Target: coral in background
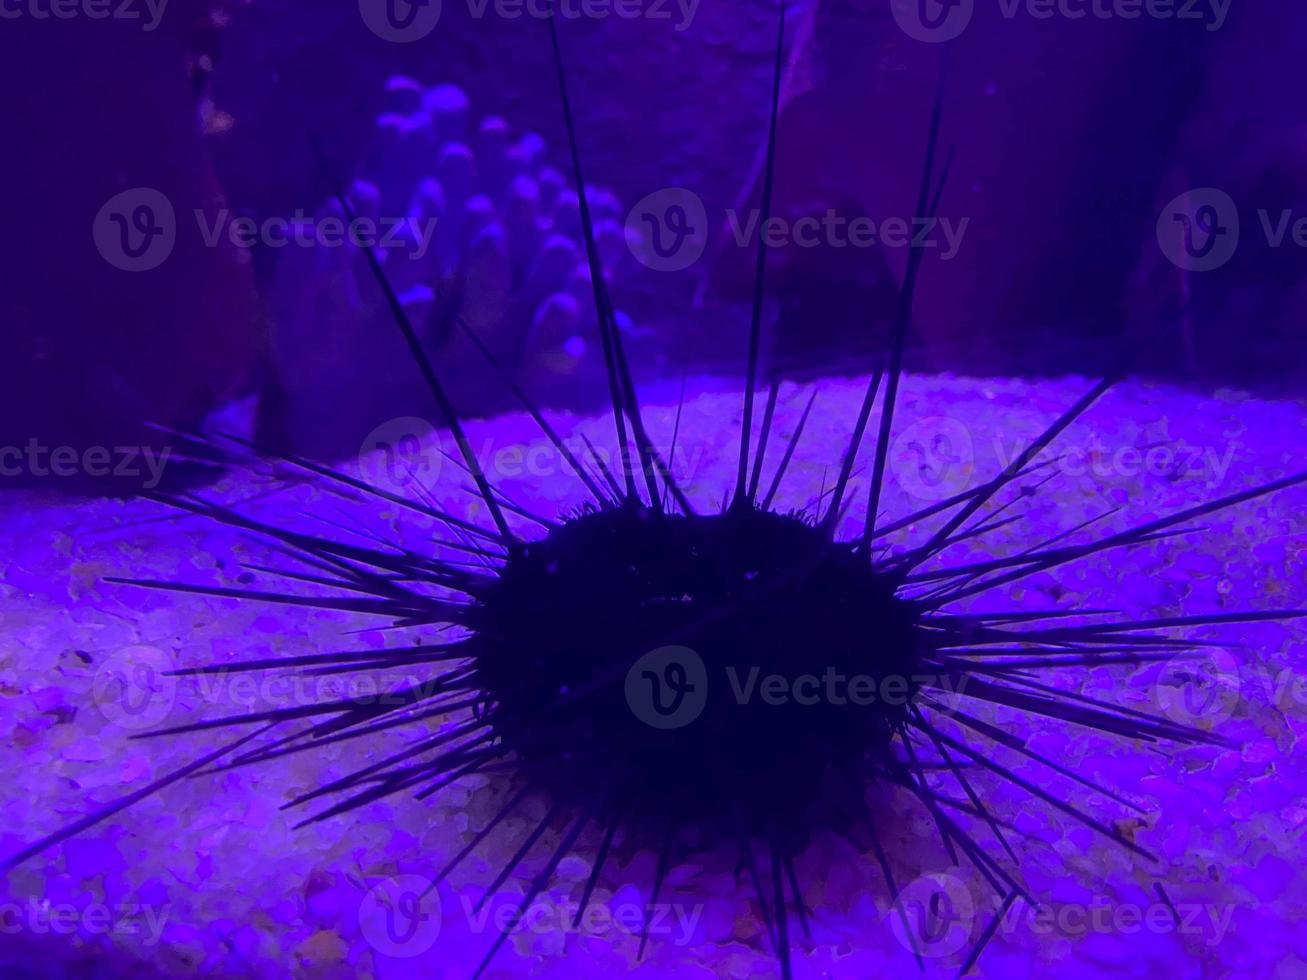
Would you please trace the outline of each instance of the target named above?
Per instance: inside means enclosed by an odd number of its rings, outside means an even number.
[[[599,391],[603,367],[591,282],[583,247],[577,194],[563,173],[547,164],[545,141],[536,133],[517,134],[501,116],[484,116],[473,126],[469,96],[455,84],[425,87],[409,77],[392,77],[386,84],[386,107],[378,117],[375,143],[348,195],[353,219],[377,224],[379,255],[409,317],[450,382],[461,410],[479,415],[505,406],[501,385],[485,383],[489,366],[477,343],[548,403],[566,402],[575,391]],[[358,450],[359,435],[384,420],[426,405],[420,393],[410,399],[417,376],[393,335],[383,297],[370,279],[363,251],[348,242],[339,248],[286,248],[271,288],[273,377],[262,426],[265,443],[329,457]],[[627,250],[620,201],[608,190],[590,188],[596,245],[616,303],[620,303],[623,272],[635,262]],[[640,331],[619,307],[616,321],[643,364],[656,359],[648,331]],[[338,203],[328,201],[312,223],[351,218]],[[347,436],[341,441],[341,412],[348,413]]]

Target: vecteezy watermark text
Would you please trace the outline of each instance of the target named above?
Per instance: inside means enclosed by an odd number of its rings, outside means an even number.
[[[249,249],[259,245],[280,249],[288,246],[338,248],[350,243],[358,248],[401,249],[409,252],[412,258],[421,260],[428,252],[436,230],[437,218],[419,219],[411,216],[383,218],[357,216],[349,220],[335,216],[311,218],[299,210],[291,218],[271,217],[258,221],[249,217],[233,217],[227,209],[218,210],[211,222],[202,210],[196,209],[194,213],[204,244],[215,247],[224,236],[236,247]]]
[[[0,934],[13,935],[25,932],[40,935],[70,935],[80,932],[92,935],[143,935],[142,945],[153,946],[158,943],[171,911],[170,903],[158,908],[148,904],[130,903],[105,904],[96,902],[80,906],[69,903],[53,903],[48,899],[29,898],[26,903],[0,902]]]
[[[148,32],[154,31],[160,24],[169,0],[0,0],[0,19],[67,20],[83,18],[91,20],[136,20],[142,22],[142,29]]]
[[[918,248],[938,250],[942,260],[950,260],[957,255],[970,222],[968,217],[955,221],[946,217],[887,218],[879,222],[868,216],[848,217],[828,208],[823,215],[806,215],[793,220],[773,215],[763,223],[760,210],[751,210],[742,215],[736,209],[727,209],[726,216],[732,238],[738,246],[756,245],[760,233],[768,248],[781,248],[792,245],[801,248],[829,247],[834,248]]]
[[[762,211],[728,208],[721,217],[728,241],[740,248],[756,248],[760,240],[767,248],[894,249],[910,248],[934,251],[945,261],[957,257],[971,221],[939,216],[896,216],[882,217],[842,214],[835,209],[796,216],[769,215],[764,221]],[[702,257],[708,245],[710,220],[706,206],[698,194],[684,187],[662,188],[644,196],[629,210],[625,223],[627,244],[638,261],[655,271],[674,272],[688,268]]]
[[[1235,443],[1226,444],[1222,453],[1212,446],[1194,446],[1182,440],[1145,446],[1128,445],[1112,447],[1092,436],[1086,444],[1051,447],[1023,460],[1028,465],[1048,465],[1071,478],[1093,475],[1099,478],[1150,476],[1176,480],[1204,479],[1207,489],[1215,489],[1226,481],[1237,447]],[[1020,457],[1028,443],[1016,441],[1010,445],[1000,433],[993,440],[995,454],[1004,470],[1009,470]]]
[[[1307,678],[1290,666],[1273,671],[1268,663],[1241,661],[1226,650],[1216,649],[1199,656],[1180,654],[1168,661],[1162,668],[1153,686],[1155,702],[1165,715],[1179,724],[1189,726],[1212,726],[1225,721],[1243,706],[1254,712],[1268,706],[1283,712],[1301,711],[1307,704]]]
[[[492,17],[511,21],[526,18],[541,20],[556,17],[566,20],[605,20],[609,19],[665,21],[673,24],[674,31],[682,32],[689,28],[696,16],[700,0],[465,0],[467,15],[476,21]],[[441,20],[443,0],[359,0],[360,15],[368,29],[384,40],[396,43],[411,43],[429,36]]]
[[[686,906],[679,903],[591,902],[582,912],[579,900],[556,901],[541,897],[523,909],[516,899],[507,898],[501,903],[487,903],[480,907],[466,896],[461,896],[462,910],[473,932],[528,932],[538,935],[557,933],[598,936],[618,931],[637,936],[647,929],[649,936],[666,938],[675,945],[684,946],[690,943],[704,911],[703,904]]]
[[[448,454],[455,449],[428,421],[417,417],[401,417],[387,421],[373,430],[361,444],[358,462],[360,473],[369,485],[396,494],[433,490],[437,486]],[[543,443],[502,445],[494,436],[469,445],[481,472],[493,479],[540,479],[573,475],[578,465],[595,476],[605,473],[620,478],[628,474],[642,476],[646,462],[637,451],[612,451],[578,436],[561,437],[558,445]],[[678,486],[692,482],[704,460],[707,446],[682,440],[662,461]]]
[[[835,707],[880,705],[901,707],[911,703],[919,691],[928,688],[938,710],[948,712],[957,698],[965,693],[967,677],[944,674],[882,675],[845,674],[832,665],[819,672],[788,676],[773,672],[765,673],[760,666],[740,667],[729,664],[723,668],[731,701],[741,707],[757,703],[770,707],[830,705]],[[698,719],[707,705],[710,688],[721,682],[710,683],[708,666],[697,652],[685,646],[667,645],[644,654],[629,667],[624,686],[626,700],[634,716],[651,727],[663,730],[683,728]]]
[[[1146,19],[1202,22],[1208,31],[1218,31],[1224,26],[1233,0],[997,0],[1003,17],[1011,20],[1022,14],[1037,20],[1050,20],[1056,18],[1071,20],[1095,19],[1100,20],[1135,20]]]
[[[862,674],[847,675],[830,666],[820,674],[811,673],[790,677],[778,674],[763,675],[759,667],[753,666],[744,671],[729,665],[725,670],[732,694],[737,704],[744,705],[752,702],[755,698],[770,706],[800,705],[866,706],[876,704],[900,707],[911,702],[915,691],[924,686],[960,693],[967,682],[967,676],[933,675],[889,675],[878,677]]]
[[[1019,18],[1041,21],[1055,20],[1082,21],[1089,19],[1130,21],[1147,20],[1200,23],[1211,33],[1224,27],[1233,0],[997,0],[998,12],[1004,20],[1013,21]],[[933,43],[942,43],[956,39],[968,28],[976,12],[976,0],[888,0],[894,18],[903,32],[916,40]]]
[[[1142,933],[1196,937],[1210,948],[1221,943],[1230,930],[1234,907],[1227,903],[1173,902],[1161,891],[1163,900],[1144,903],[1120,901],[1099,894],[1086,901],[1030,905],[1019,899],[1006,904],[995,898],[993,910],[981,911],[965,883],[953,874],[935,872],[918,877],[902,890],[888,916],[888,924],[899,943],[919,957],[938,958],[955,954],[970,943],[986,919],[997,917],[992,927],[1002,935],[1012,935],[1022,928],[1037,936],[1059,935],[1075,939],[1091,934],[1136,935]]]
[[[992,437],[993,455],[1004,473],[1029,468],[1077,479],[1092,476],[1100,480],[1150,478],[1173,482],[1202,480],[1209,491],[1225,484],[1240,444],[1231,441],[1222,447],[1195,445],[1182,439],[1143,444],[1110,445],[1094,435],[1079,445],[1059,443],[1029,454],[1031,439],[999,433]],[[958,419],[946,416],[927,416],[910,424],[894,437],[889,457],[889,467],[899,485],[909,494],[922,500],[942,500],[976,485],[977,446],[969,428]]]
[[[201,244],[212,249],[225,240],[235,247],[249,250],[259,246],[275,249],[290,247],[340,248],[346,246],[400,252],[417,261],[427,256],[434,238],[438,219],[433,217],[356,215],[349,218],[329,214],[312,218],[300,209],[289,217],[275,216],[259,219],[236,215],[224,208],[210,214],[201,208],[192,210]],[[137,187],[116,194],[101,207],[92,224],[92,238],[99,253],[111,265],[124,271],[145,272],[161,266],[175,249],[181,229],[177,214],[169,198],[155,188]]]
[[[1257,209],[1255,222],[1250,222],[1232,197],[1222,189],[1208,187],[1190,190],[1176,197],[1163,209],[1156,226],[1157,240],[1164,255],[1176,266],[1190,272],[1210,272],[1223,267],[1234,258],[1243,241],[1255,239],[1256,235],[1247,234],[1250,228],[1257,231],[1268,248],[1276,250],[1289,247],[1307,249],[1307,216],[1290,209]]]
[[[126,730],[141,731],[158,725],[168,717],[178,701],[254,711],[347,702],[360,708],[376,706],[400,708],[435,696],[441,691],[440,679],[358,668],[347,676],[231,671],[221,667],[192,675],[179,676],[177,661],[161,648],[135,644],[116,651],[98,664],[92,685],[92,701],[106,720]]]
[[[458,895],[458,909],[471,933],[601,936],[621,932],[661,937],[680,947],[692,942],[706,906],[666,902],[645,903],[604,899],[596,894],[583,911],[579,901],[540,895],[524,906],[518,897],[507,893],[492,899],[489,895],[476,902],[466,894]],[[376,883],[363,897],[359,907],[359,924],[364,938],[373,948],[391,958],[413,958],[430,950],[456,912],[449,894],[443,898],[437,885],[422,875],[404,874]]]
[[[1034,907],[1016,903],[1004,913],[1001,929],[1006,935],[1023,923],[1035,935],[1047,936],[1056,933],[1073,939],[1093,933],[1132,935],[1144,932],[1159,935],[1172,933],[1198,937],[1209,947],[1219,945],[1229,930],[1234,909],[1230,904],[1180,902],[1173,905],[1158,901],[1145,904],[1111,901],[1100,895],[1085,903],[1062,903]]]
[[[603,20],[611,18],[630,20],[641,19],[670,21],[679,16],[673,26],[676,31],[681,32],[691,27],[701,0],[466,0],[469,11],[474,18],[483,18],[490,14],[509,20],[524,18],[545,19],[555,16],[567,20]]]
[[[14,478],[23,476],[69,478],[83,476],[97,479],[112,478],[139,482],[145,489],[154,489],[160,482],[172,450],[166,446],[158,450],[147,446],[94,446],[81,448],[65,445],[51,448],[33,437],[23,446],[0,446],[0,477]]]

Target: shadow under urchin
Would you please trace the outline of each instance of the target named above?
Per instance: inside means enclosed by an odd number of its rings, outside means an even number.
[[[996,777],[1135,854],[1152,857],[1140,844],[1065,799],[1072,782],[1139,809],[979,716],[973,705],[996,705],[1141,743],[1219,743],[1216,735],[1049,684],[1042,672],[1148,662],[1202,649],[1173,631],[1192,626],[1295,618],[1301,610],[1238,612],[1122,622],[1095,610],[951,612],[952,604],[1077,560],[1197,530],[1202,516],[1307,481],[1301,473],[1107,534],[1093,529],[1108,513],[1009,555],[941,568],[927,564],[954,544],[1021,521],[1020,504],[1046,464],[1034,460],[1111,387],[1112,378],[1094,386],[991,481],[883,525],[879,511],[912,300],[925,252],[913,246],[893,319],[887,357],[870,382],[835,478],[811,511],[781,513],[772,508],[808,416],[805,409],[764,492],[761,482],[779,388],[771,384],[753,445],[766,245],[760,239],[737,479],[719,507],[701,513],[676,483],[646,431],[596,252],[556,24],[548,22],[578,193],[621,465],[615,474],[597,457],[579,460],[512,378],[499,372],[588,491],[590,503],[561,517],[528,513],[490,485],[464,435],[460,420],[372,250],[364,255],[433,394],[493,526],[487,527],[298,456],[278,460],[341,489],[435,519],[452,534],[424,555],[397,543],[357,544],[269,525],[195,495],[158,497],[163,503],[274,539],[304,564],[304,570],[264,569],[290,581],[331,589],[326,595],[116,579],[147,587],[372,614],[405,628],[457,631],[421,644],[191,668],[183,673],[286,669],[335,674],[424,666],[434,675],[395,698],[341,701],[207,720],[154,733],[158,736],[255,724],[255,730],[62,829],[7,861],[10,867],[185,777],[219,767],[248,765],[405,725],[420,736],[411,747],[300,796],[287,806],[335,798],[308,820],[319,821],[400,792],[427,798],[472,773],[507,773],[511,797],[435,877],[440,881],[487,840],[529,795],[544,796],[549,811],[500,868],[482,903],[498,892],[548,831],[560,836],[518,907],[526,910],[588,830],[602,834],[574,922],[590,902],[620,828],[629,844],[655,851],[654,903],[675,861],[694,849],[734,847],[785,977],[792,975],[793,921],[806,931],[808,915],[793,862],[817,831],[834,831],[874,854],[892,904],[900,893],[868,793],[885,787],[907,791],[923,806],[953,862],[968,861],[994,892],[1000,907],[960,967],[969,971],[1009,905],[1019,898],[1038,904],[1019,881],[1019,858],[973,775]],[[867,678],[881,695],[895,681],[900,697],[767,703],[756,691],[763,678],[817,673]],[[865,526],[853,539],[837,540],[855,464],[879,397]],[[935,167],[944,88],[941,71],[920,188],[919,214],[935,214],[949,166]],[[632,710],[632,686],[672,713],[689,696],[701,699],[689,724],[661,724]],[[763,190],[763,222],[770,207],[783,46],[782,5]],[[929,521],[939,522],[924,545],[893,553],[895,532]],[[1048,771],[1047,786],[996,759],[999,745]],[[506,928],[487,951],[482,972],[510,935]],[[422,726],[435,719],[459,719],[437,735]],[[926,779],[932,772],[952,780],[948,793]],[[465,562],[432,557],[435,550],[453,548]],[[337,184],[336,198],[352,218],[351,204]]]

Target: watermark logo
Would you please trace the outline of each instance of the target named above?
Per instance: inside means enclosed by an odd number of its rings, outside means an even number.
[[[792,678],[779,674],[762,674],[761,668],[754,666],[743,672],[735,666],[728,666],[725,671],[735,702],[742,706],[753,702],[756,698],[766,705],[779,707],[791,705],[806,707],[820,705],[865,707],[878,704],[888,707],[902,707],[911,703],[923,687],[949,695],[962,693],[968,678],[964,675],[955,679],[952,675],[919,674],[910,676],[893,674],[878,677],[865,674],[845,674],[828,665],[821,674],[807,673]]]
[[[410,43],[422,40],[432,33],[440,20],[442,5],[441,0],[359,0],[359,11],[365,25],[382,40],[397,43]]]
[[[780,216],[770,216],[763,222],[760,210],[751,210],[742,215],[734,209],[727,209],[726,218],[734,243],[740,247],[755,245],[759,239],[769,248],[794,248],[868,249],[877,247],[891,249],[913,248],[935,251],[944,262],[957,257],[970,223],[970,218],[953,219],[945,217],[891,217],[878,221],[867,215],[846,216],[829,207],[822,215],[810,214],[791,219]]]
[[[1160,248],[1172,263],[1187,271],[1208,272],[1223,267],[1234,257],[1253,225],[1242,221],[1239,206],[1226,192],[1212,187],[1185,192],[1166,206],[1158,220],[1157,233]],[[1267,248],[1276,250],[1291,246],[1307,250],[1307,217],[1296,213],[1291,207],[1276,212],[1263,208],[1257,210],[1256,230]]]
[[[1226,482],[1238,445],[1232,442],[1225,445],[1222,452],[1216,446],[1196,446],[1181,440],[1174,443],[1110,446],[1093,434],[1085,444],[1071,445],[1061,441],[1029,456],[1023,455],[1030,440],[1014,437],[1011,443],[1000,433],[992,439],[995,455],[1004,471],[1013,471],[1024,466],[1035,466],[1077,479],[1092,475],[1100,481],[1121,478],[1147,477],[1175,482],[1182,480],[1203,480],[1210,491]]]
[[[997,0],[998,15],[1004,20],[1011,21],[1021,18],[1037,21],[1064,20],[1068,21],[1107,20],[1137,21],[1141,19],[1201,23],[1208,32],[1216,32],[1224,26],[1233,0]],[[890,0],[891,11],[900,28],[915,40],[931,43],[941,43],[953,40],[968,28],[973,18],[975,6],[974,0]]]
[[[932,416],[916,421],[897,436],[891,446],[890,465],[899,485],[908,493],[921,500],[939,501],[955,495],[970,487],[975,468],[974,444],[969,429],[958,420],[942,416]]]
[[[360,249],[392,250],[405,252],[410,259],[419,260],[426,256],[433,242],[437,226],[437,218],[355,216],[349,220],[335,214],[313,219],[300,210],[291,217],[270,217],[258,222],[254,218],[233,216],[228,209],[219,209],[210,220],[203,210],[197,208],[194,213],[202,240],[207,247],[217,247],[224,237],[235,247],[249,250],[262,245],[276,250],[290,246],[305,248],[338,248],[350,245]]]
[[[707,669],[701,657],[694,651],[686,647],[673,645],[659,648],[642,656],[629,670],[625,682],[625,695],[629,706],[638,719],[653,728],[669,730],[685,727],[697,719],[706,706],[708,686]]]
[[[687,188],[678,187],[662,189],[647,195],[635,204],[626,218],[627,241],[636,259],[649,268],[662,273],[685,270],[703,255],[708,242],[708,218],[704,203],[697,194]]]
[[[954,954],[969,942],[975,918],[974,901],[966,885],[957,877],[943,873],[930,873],[917,878],[901,891],[887,917],[892,934],[903,947],[924,958],[938,958]]]
[[[527,18],[541,20],[557,17],[566,20],[645,19],[655,21],[675,21],[672,28],[679,33],[687,30],[695,19],[700,0],[466,0],[467,13],[473,20],[483,20],[490,16],[511,21]],[[400,43],[410,43],[424,39],[433,32],[441,17],[442,0],[359,0],[360,13],[366,26],[382,40]]]
[[[1091,934],[1135,935],[1144,932],[1156,935],[1173,934],[1196,937],[1210,947],[1220,944],[1230,929],[1234,907],[1228,904],[1172,902],[1162,893],[1163,900],[1146,903],[1123,902],[1101,895],[1092,895],[1089,901],[1031,905],[1021,900],[1005,902],[995,896],[990,929],[1003,936],[1012,936],[1024,930],[1035,936],[1059,935],[1076,940]],[[957,954],[973,941],[981,916],[967,886],[958,878],[945,872],[922,875],[903,889],[888,915],[888,923],[897,941],[906,949],[923,958],[938,958]]]
[[[890,0],[892,15],[902,30],[910,37],[916,40],[929,43],[943,43],[957,38],[970,25],[974,12],[974,0]]]
[[[38,21],[49,20],[69,20],[82,18],[90,20],[133,20],[140,21],[145,32],[151,32],[158,28],[170,0],[0,0],[0,21],[24,18]]]
[[[123,271],[140,272],[155,269],[170,256],[176,244],[177,224],[173,206],[166,196],[154,188],[138,187],[118,193],[103,205],[93,223],[93,240],[102,257],[113,266]]]
[[[92,700],[107,722],[129,731],[138,731],[154,727],[166,718],[174,706],[177,695],[177,680],[169,674],[177,668],[172,658],[158,647],[135,645],[120,650],[109,656],[97,669],[92,682]]]
[[[480,934],[493,929],[497,933],[545,935],[553,934],[597,936],[621,933],[636,936],[646,933],[652,937],[661,937],[676,946],[685,946],[692,942],[705,909],[702,904],[687,906],[680,903],[589,902],[583,912],[577,900],[556,901],[547,897],[539,897],[524,908],[514,899],[477,906],[466,896],[460,896],[462,911],[473,933]]]
[[[562,477],[573,478],[577,466],[590,471],[605,471],[619,478],[628,473],[641,478],[644,464],[636,450],[623,453],[594,443],[580,436],[563,437],[558,446],[548,442],[524,443],[489,435],[477,442],[469,441],[468,448],[481,472],[493,480],[529,480],[535,482]],[[388,421],[374,429],[361,444],[358,460],[361,477],[371,485],[397,494],[433,490],[449,454],[441,444],[438,430],[421,418],[405,417]],[[664,462],[679,486],[691,483],[703,464],[707,448],[704,443],[681,440]],[[3,475],[4,449],[0,446],[0,475]]]
[[[65,903],[52,903],[48,898],[39,900],[33,897],[22,904],[13,901],[0,903],[0,934],[73,935],[79,933],[94,935],[139,936],[137,942],[146,947],[157,946],[172,909],[171,903],[157,906],[147,904],[123,903],[112,905],[96,902],[81,906]]]
[[[970,219],[929,216],[876,218],[863,214],[842,214],[834,208],[794,215],[765,215],[761,209],[726,208],[721,225],[727,236],[723,241],[738,248],[756,250],[759,244],[769,249],[920,249],[931,251],[947,261],[957,257],[970,225]],[[626,220],[626,241],[636,260],[659,272],[679,272],[699,260],[706,251],[710,222],[703,200],[693,191],[680,187],[661,189],[645,196],[631,209]]]
[[[432,882],[421,876],[408,874],[386,879],[370,889],[359,906],[358,918],[362,935],[375,951],[394,958],[411,958],[421,955],[431,949],[439,935],[441,926],[441,902]]]
[[[359,467],[363,479],[371,485],[398,495],[420,491],[430,491],[437,482],[443,458],[436,430],[425,420],[415,417],[404,417],[391,420],[375,428],[362,443],[359,455]]]
[[[209,213],[198,207],[191,212],[203,247],[218,248],[225,242],[238,249],[328,248],[350,247],[401,252],[414,261],[426,257],[436,237],[437,219],[432,217],[355,215],[348,218],[333,213],[312,218],[300,209],[289,217],[273,216],[260,219],[235,214],[225,207]],[[101,209],[93,224],[93,240],[104,259],[120,270],[136,272],[157,268],[173,253],[181,229],[173,204],[159,191],[149,188],[137,188],[115,195]]]
[[[1180,195],[1164,208],[1157,224],[1157,238],[1162,251],[1173,264],[1186,271],[1205,272],[1220,268],[1232,259],[1238,247],[1240,236],[1240,213],[1232,198],[1225,192],[1215,188],[1199,188]]]
[[[162,480],[172,449],[166,446],[159,450],[146,446],[93,446],[81,448],[67,445],[50,447],[33,437],[23,446],[0,446],[0,477],[15,478],[22,476],[68,478],[84,476],[94,479],[120,479],[140,484],[147,489],[154,489]]]
[[[1241,681],[1236,660],[1228,651],[1214,650],[1201,661],[1193,657],[1177,657],[1167,662],[1155,688],[1157,705],[1166,716],[1178,724],[1189,726],[1219,724],[1233,715],[1241,699]]]
[[[173,660],[157,648],[141,646],[118,652],[101,665],[93,681],[93,699],[111,722],[133,730],[149,728],[165,718],[177,700],[204,706],[221,706],[226,714],[237,708],[249,713],[275,709],[314,707],[347,702],[361,710],[379,706],[398,709],[428,700],[441,692],[441,677],[425,677],[414,674],[399,675],[392,670],[354,671],[349,676],[241,671],[209,667],[195,674],[176,675]]]
[[[944,715],[955,709],[956,698],[964,694],[968,678],[944,674],[888,674],[881,676],[845,672],[834,666],[790,676],[774,672],[764,673],[762,666],[724,666],[724,687],[737,707],[760,705],[780,708],[825,706],[862,708],[877,705],[893,709],[911,704],[923,690],[936,700],[931,702],[932,709]],[[628,670],[624,692],[633,714],[652,727],[666,730],[686,727],[703,713],[710,684],[706,664],[694,650],[681,646],[665,646],[644,655]]]
[[[1034,20],[1051,20],[1055,18],[1076,21],[1088,19],[1130,21],[1144,19],[1164,21],[1203,22],[1208,33],[1220,30],[1225,24],[1232,0],[998,0],[1001,15],[1006,19],[1011,20],[1022,14]]]
[[[1021,922],[1035,936],[1061,935],[1075,940],[1090,934],[1134,935],[1144,932],[1156,935],[1176,934],[1198,938],[1209,948],[1222,943],[1231,925],[1234,906],[1229,904],[1152,902],[1145,905],[1131,902],[1112,902],[1098,895],[1090,903],[1064,903],[1034,907],[1013,905],[1003,916],[998,929],[1004,934],[1011,934]]]

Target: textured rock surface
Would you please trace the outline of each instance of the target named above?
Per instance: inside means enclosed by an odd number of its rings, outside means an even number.
[[[96,976],[136,959],[170,976],[466,977],[491,941],[463,911],[514,848],[526,823],[514,819],[440,893],[444,916],[429,951],[410,959],[388,956],[371,887],[396,875],[428,876],[480,829],[507,787],[481,776],[424,803],[399,797],[296,832],[280,806],[294,795],[412,737],[393,732],[373,743],[298,755],[269,766],[198,777],[148,801],[0,879],[4,909],[20,909],[22,928],[2,938],[14,957],[42,955],[45,975],[113,949]],[[1291,760],[1307,727],[1301,664],[1304,626],[1263,624],[1199,632],[1222,643],[1212,662],[1225,667],[1188,702],[1200,726],[1228,714],[1219,727],[1238,747],[1156,751],[996,713],[994,718],[1041,750],[1145,807],[1138,819],[1095,793],[1071,793],[1093,813],[1113,821],[1162,857],[1157,867],[1138,861],[1008,787],[976,778],[999,815],[1015,822],[1028,887],[1055,909],[1157,909],[1156,879],[1180,908],[1207,909],[1188,927],[1078,929],[1079,918],[1047,930],[1021,915],[999,931],[979,964],[980,976],[1296,976],[1305,969],[1300,936],[1307,898],[1301,873],[1307,785]],[[211,736],[132,741],[141,727],[273,707],[329,689],[241,688],[229,676],[208,687],[161,677],[158,668],[393,644],[395,636],[356,616],[145,592],[104,584],[106,574],[238,585],[242,562],[282,562],[258,541],[142,503],[52,504],[16,497],[7,501],[0,544],[8,558],[0,585],[0,757],[11,781],[0,822],[3,854],[209,749]],[[1065,435],[1055,476],[1027,501],[1029,519],[955,551],[958,559],[1031,545],[1116,504],[1115,528],[1303,469],[1307,408],[1228,394],[1204,399],[1169,387],[1125,383]],[[1111,608],[1129,617],[1307,605],[1307,495],[1298,489],[1205,519],[1206,531],[1030,577],[989,602],[1021,607]],[[677,869],[662,900],[688,908],[713,895],[686,944],[675,926],[636,964],[637,939],[614,926],[586,936],[522,932],[496,962],[489,977],[663,976],[748,978],[776,975],[749,886],[733,877],[733,855],[714,855]],[[899,515],[988,475],[1086,389],[1082,378],[1041,384],[916,376],[906,382],[885,507]],[[865,976],[914,970],[908,950],[895,939],[874,858],[822,839],[798,865],[813,917],[813,942],[798,941],[796,976]],[[701,377],[690,382],[673,465],[695,502],[716,503],[734,474],[739,394]],[[362,511],[310,484],[273,491],[258,473],[238,473],[207,491],[215,500],[248,500],[251,513],[322,530],[346,511],[368,527],[419,542],[440,533],[388,507]],[[528,464],[500,451],[539,443],[527,419],[509,416],[470,426],[471,441],[510,495],[547,515],[580,501],[579,487],[549,452]],[[801,508],[827,486],[862,391],[857,382],[824,382],[779,503]],[[933,872],[953,874],[985,913],[965,926],[974,938],[988,920],[990,898],[972,873],[949,868],[926,815],[901,801],[887,802],[883,828],[902,882]],[[1155,665],[1139,670],[1096,668],[1070,682],[1090,693],[1152,711],[1171,704],[1184,676]],[[655,856],[620,852],[597,892],[610,907],[647,902]],[[478,512],[452,465],[432,466],[420,479],[437,499],[458,513]],[[668,445],[677,390],[646,392],[652,437]],[[777,438],[787,438],[809,392],[787,385],[778,408]],[[41,901],[74,909],[70,936],[39,930]],[[588,871],[584,860],[568,859],[553,899],[578,896]],[[562,432],[585,431],[602,447],[612,440],[604,419],[559,417]],[[98,906],[137,929],[95,936],[87,909]],[[953,975],[957,956],[928,960],[929,975]],[[509,882],[519,893],[539,865],[539,856]],[[1066,790],[1013,759],[1021,773]],[[365,473],[384,472],[367,456]]]

